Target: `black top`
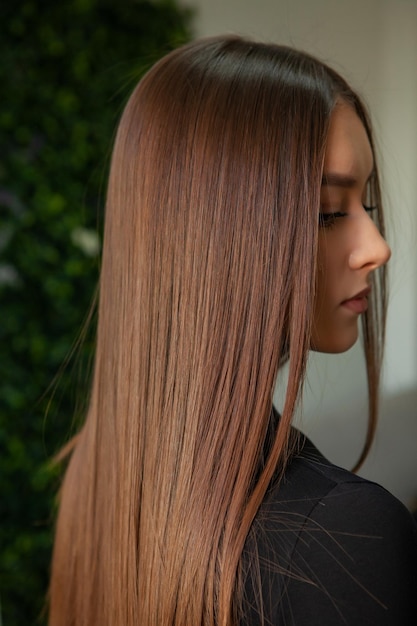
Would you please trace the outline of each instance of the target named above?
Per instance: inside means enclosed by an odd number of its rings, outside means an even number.
[[[417,622],[417,527],[411,515],[401,503],[382,487],[335,466],[325,459],[308,439],[304,439],[301,452],[293,458],[280,485],[272,484],[257,515],[243,555],[245,589],[244,616],[241,625],[307,626],[415,626]]]

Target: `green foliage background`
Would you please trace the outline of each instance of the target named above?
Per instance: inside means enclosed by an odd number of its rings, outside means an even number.
[[[88,388],[88,365],[92,355],[93,331],[89,330],[78,358],[56,377],[72,348],[90,306],[98,276],[99,247],[107,168],[113,134],[121,109],[139,76],[159,57],[190,37],[191,12],[170,1],[52,0],[21,0],[0,3],[0,80],[2,91],[0,106],[0,436],[0,590],[4,625],[18,626],[44,622],[43,608],[47,586],[52,536],[54,499],[59,483],[58,470],[51,467],[50,459],[75,430],[77,398],[82,398],[78,413],[82,412]]]

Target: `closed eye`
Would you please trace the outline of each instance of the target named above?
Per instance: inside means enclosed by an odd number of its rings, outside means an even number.
[[[336,220],[340,218],[346,217],[349,213],[338,211],[334,212],[319,212],[319,227],[328,227],[333,226]],[[371,213],[377,209],[377,206],[371,206],[363,205],[364,210],[368,213]]]
[[[319,214],[319,227],[329,227],[335,224],[336,219],[346,217],[348,213],[338,211],[336,212],[325,213],[321,212]]]

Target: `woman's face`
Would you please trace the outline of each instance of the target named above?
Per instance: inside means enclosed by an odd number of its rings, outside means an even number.
[[[371,217],[372,212],[367,200],[368,184],[373,172],[373,155],[364,126],[352,108],[340,102],[332,115],[325,157],[321,197],[321,210],[318,249],[318,276],[311,344],[313,350],[330,353],[338,353],[349,349],[358,339],[358,322],[360,315],[366,311],[371,272],[387,262],[391,253],[389,248]]]

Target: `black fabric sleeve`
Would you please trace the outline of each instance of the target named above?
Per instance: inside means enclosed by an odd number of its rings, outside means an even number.
[[[256,558],[252,552],[251,577],[248,596],[251,608],[243,622],[245,626],[261,624],[277,626],[415,626],[417,622],[417,529],[411,516],[402,504],[380,486],[354,477],[353,482],[335,482],[322,497],[314,499],[303,498],[284,501],[275,497],[264,518],[260,519],[256,542]]]

